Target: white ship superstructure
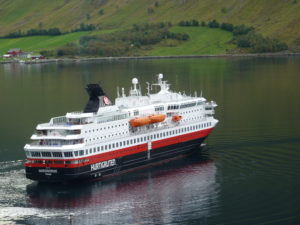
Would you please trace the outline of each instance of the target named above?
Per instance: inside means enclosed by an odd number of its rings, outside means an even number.
[[[187,153],[197,148],[209,134],[218,122],[213,116],[216,103],[212,101],[208,102],[201,96],[188,96],[170,91],[168,82],[163,81],[163,74],[158,74],[158,84],[152,84],[160,87],[160,92],[153,94],[149,93],[152,85],[148,84],[148,93],[144,97],[138,87],[138,81],[135,77],[132,81],[133,86],[127,97],[123,88],[113,105],[98,85],[90,85],[87,89],[91,98],[83,112],[69,112],[65,116],[52,118],[49,123],[39,124],[36,128],[36,133],[31,136],[32,142],[24,146],[27,158],[26,167],[26,176],[31,179],[42,181],[59,181],[74,180],[86,178],[100,178],[129,170]]]

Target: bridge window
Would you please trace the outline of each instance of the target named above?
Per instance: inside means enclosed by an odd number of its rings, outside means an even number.
[[[52,152],[53,157],[62,157],[62,153],[60,152]],[[76,152],[78,156],[78,152],[76,150],[75,154],[76,156]]]
[[[31,155],[34,157],[40,157],[41,156],[40,152],[31,152]]]
[[[42,156],[45,157],[52,157],[51,152],[42,152]]]
[[[64,152],[64,157],[73,157],[73,156],[72,152]]]

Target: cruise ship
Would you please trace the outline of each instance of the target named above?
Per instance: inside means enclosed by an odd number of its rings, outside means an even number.
[[[132,86],[127,96],[123,87],[120,94],[118,91],[114,105],[98,84],[89,84],[86,88],[90,98],[83,111],[68,113],[64,116],[51,118],[50,122],[37,125],[35,133],[31,137],[31,142],[25,145],[24,149],[27,159],[25,163],[26,178],[42,182],[69,182],[73,181],[101,179],[140,169],[144,167],[166,162],[172,159],[201,150],[200,145],[211,132],[218,122],[214,117],[214,108],[218,105],[213,101],[208,101],[203,97],[196,94],[189,96],[184,93],[170,91],[170,86],[163,78],[163,74],[159,74],[157,83],[153,84],[147,83],[147,93],[143,96],[137,78],[132,78]],[[157,86],[158,92],[152,93],[153,86]]]

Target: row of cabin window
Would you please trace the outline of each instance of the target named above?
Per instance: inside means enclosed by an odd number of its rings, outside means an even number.
[[[118,125],[110,126],[97,129],[96,129],[85,131],[85,133],[89,133],[88,132],[90,133],[93,132],[96,132],[100,130],[104,130],[112,128],[117,128],[118,127],[125,126],[128,124],[120,124]]]
[[[94,139],[94,142],[97,138],[97,140],[102,139],[110,138],[110,137],[123,135],[130,132],[127,131],[125,132],[112,134],[107,136],[101,136],[99,139],[99,137],[88,139],[87,140],[87,141],[92,142]]]
[[[151,135],[133,139],[125,141],[118,142],[106,145],[102,145],[101,147],[94,147],[89,149],[74,151],[74,156],[76,157],[90,154],[111,149],[130,145],[142,142],[149,140],[160,138],[168,136],[182,133],[207,127],[211,126],[211,122],[207,122],[209,123],[200,124],[174,130],[170,131],[163,132],[156,134]],[[62,157],[62,153],[64,154],[64,157],[73,157],[73,152],[35,152],[31,152],[31,156],[34,157]]]
[[[203,109],[199,109],[198,107],[198,109],[188,111],[184,111],[180,113],[182,114],[187,114],[200,111]]]
[[[179,109],[179,105],[168,105],[168,110],[170,110]]]
[[[85,163],[89,161],[89,159],[80,159],[78,160],[70,160],[66,161],[60,160],[62,161],[48,160],[30,160],[31,163],[49,164],[74,164]]]
[[[179,105],[177,104],[172,105],[168,105],[168,109],[167,107],[168,110],[181,109],[191,107],[198,105],[201,105],[202,103],[202,101],[197,101],[199,102],[195,102],[183,103]],[[164,106],[156,106],[155,109],[155,111],[164,111]]]
[[[63,157],[63,153],[64,155],[64,157],[72,157],[72,152],[30,152],[31,156],[34,157]]]
[[[196,102],[183,103],[180,105],[170,105],[168,106],[168,110],[180,109],[191,107],[198,105],[200,105],[203,103],[200,101]]]
[[[162,105],[158,106],[155,106],[155,110],[156,112],[159,111],[164,111],[164,106]]]
[[[196,106],[196,102],[190,102],[188,103],[184,103],[180,105],[180,109],[191,107]]]

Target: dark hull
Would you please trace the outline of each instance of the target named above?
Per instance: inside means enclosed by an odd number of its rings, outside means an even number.
[[[166,146],[139,153],[118,158],[115,159],[115,165],[105,168],[92,170],[90,165],[83,166],[75,168],[60,168],[30,167],[26,167],[26,177],[30,179],[42,182],[67,182],[83,180],[95,180],[102,179],[128,172],[145,167],[152,166],[158,164],[163,163],[178,157],[191,153],[195,151],[199,151],[199,146],[205,139],[208,136],[201,138]]]

